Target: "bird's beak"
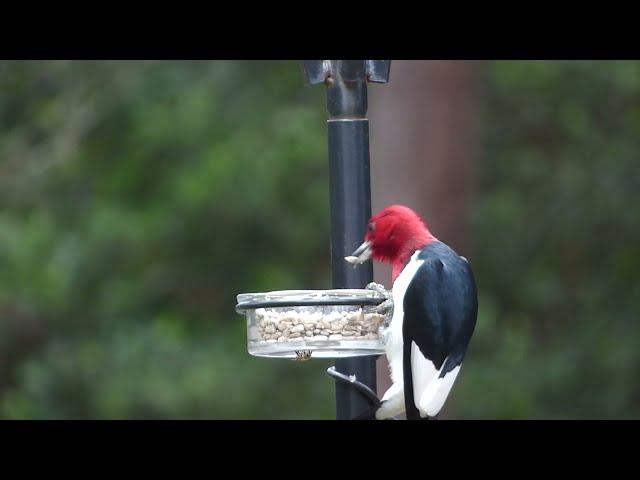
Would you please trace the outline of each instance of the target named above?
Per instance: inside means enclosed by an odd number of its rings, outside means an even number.
[[[356,265],[361,264],[365,262],[371,258],[372,254],[371,243],[368,241],[366,241],[358,247],[350,256],[345,257],[345,260],[350,263]]]

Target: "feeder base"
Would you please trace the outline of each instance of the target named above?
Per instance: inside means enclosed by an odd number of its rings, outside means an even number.
[[[385,353],[378,340],[341,340],[336,342],[326,341],[315,342],[311,341],[287,342],[250,342],[248,346],[248,350],[251,355],[259,357],[284,358],[294,359],[299,358],[299,354],[295,352],[306,351],[311,352],[311,358],[342,358],[362,356],[380,355]]]

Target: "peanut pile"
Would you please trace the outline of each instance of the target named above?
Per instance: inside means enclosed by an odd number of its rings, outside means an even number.
[[[250,330],[250,339],[256,339],[261,343],[303,341],[374,340],[379,338],[378,331],[384,320],[384,316],[376,313],[363,313],[361,309],[354,311],[332,312],[323,316],[322,312],[306,313],[293,310],[266,310],[262,308],[255,311],[256,323]]]

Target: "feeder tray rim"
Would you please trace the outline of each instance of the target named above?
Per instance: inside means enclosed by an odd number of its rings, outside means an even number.
[[[260,293],[245,293],[237,296],[238,303],[235,308],[239,314],[249,310],[260,308],[295,307],[312,306],[377,306],[387,299],[382,294],[373,290],[365,289],[333,289],[331,290],[296,290],[276,291]],[[280,298],[267,299],[271,296],[279,296]],[[298,298],[302,296],[308,298]]]

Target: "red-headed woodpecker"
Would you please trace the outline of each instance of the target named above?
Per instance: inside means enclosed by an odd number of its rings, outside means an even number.
[[[393,284],[392,290],[393,310],[391,321],[383,336],[393,384],[385,393],[375,413],[376,419],[387,419],[406,412],[407,419],[417,419],[437,416],[444,404],[458,375],[476,324],[477,310],[477,295],[474,277],[468,261],[432,235],[424,221],[410,208],[399,205],[391,205],[372,217],[368,224],[364,243],[346,260],[354,264],[360,264],[370,259],[391,263]]]

